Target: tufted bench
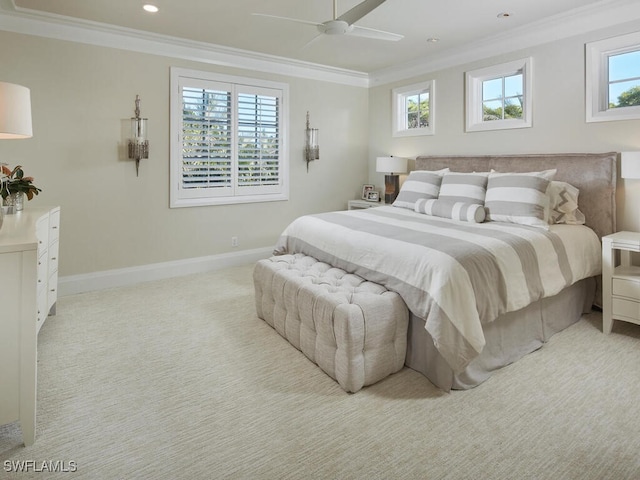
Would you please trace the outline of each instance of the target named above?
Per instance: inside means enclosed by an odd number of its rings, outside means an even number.
[[[257,314],[340,385],[346,392],[356,392],[366,385],[372,384],[401,369],[404,365],[407,342],[408,310],[404,302],[398,294],[387,290],[381,285],[366,281],[360,277],[301,254],[276,256],[257,262],[253,273]]]

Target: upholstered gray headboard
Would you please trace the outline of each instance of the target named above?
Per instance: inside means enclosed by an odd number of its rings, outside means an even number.
[[[448,167],[453,171],[465,172],[494,170],[500,172],[525,172],[557,169],[556,180],[566,181],[579,189],[579,208],[585,215],[587,224],[601,237],[616,231],[616,206],[615,197],[617,173],[617,152],[598,154],[542,154],[467,156],[420,156],[416,158],[416,170],[435,170]]]

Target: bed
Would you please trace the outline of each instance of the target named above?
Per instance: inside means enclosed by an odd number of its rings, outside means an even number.
[[[504,220],[498,213],[500,202],[491,203],[492,221],[480,222],[466,214],[467,221],[460,221],[460,210],[443,215],[408,207],[384,206],[372,209],[328,213],[301,217],[290,224],[277,242],[276,254],[303,253],[398,292],[409,308],[410,320],[405,365],[421,373],[443,390],[472,388],[485,381],[496,370],[539,348],[554,334],[573,324],[598,301],[598,281],[601,271],[600,237],[615,231],[616,153],[493,156],[423,156],[416,159],[416,171],[447,172],[447,179],[488,176],[493,179],[522,179],[523,175],[501,176],[497,173],[537,172],[536,179],[546,171],[556,181],[567,182],[579,189],[579,208],[586,218],[585,225],[554,225],[543,228]],[[433,206],[444,202],[444,183]],[[455,196],[457,206],[468,205]]]

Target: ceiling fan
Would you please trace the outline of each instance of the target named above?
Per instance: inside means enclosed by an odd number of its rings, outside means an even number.
[[[364,37],[382,40],[397,41],[403,38],[403,35],[388,32],[354,25],[353,24],[365,16],[387,0],[365,0],[340,16],[337,16],[337,0],[333,0],[333,19],[321,23],[292,18],[266,14],[256,13],[252,15],[267,17],[315,26],[320,33],[318,36],[323,34],[330,35],[348,35]]]

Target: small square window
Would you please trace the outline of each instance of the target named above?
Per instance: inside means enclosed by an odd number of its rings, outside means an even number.
[[[432,135],[435,133],[434,122],[435,103],[434,102],[434,91],[435,81],[431,80],[426,82],[393,89],[392,93],[393,113],[393,128],[392,135],[395,137],[405,136]]]
[[[631,119],[640,119],[640,32],[586,44],[586,122],[594,122]]]
[[[474,131],[532,127],[531,102],[531,58],[520,60],[469,72],[466,75],[466,131]]]

